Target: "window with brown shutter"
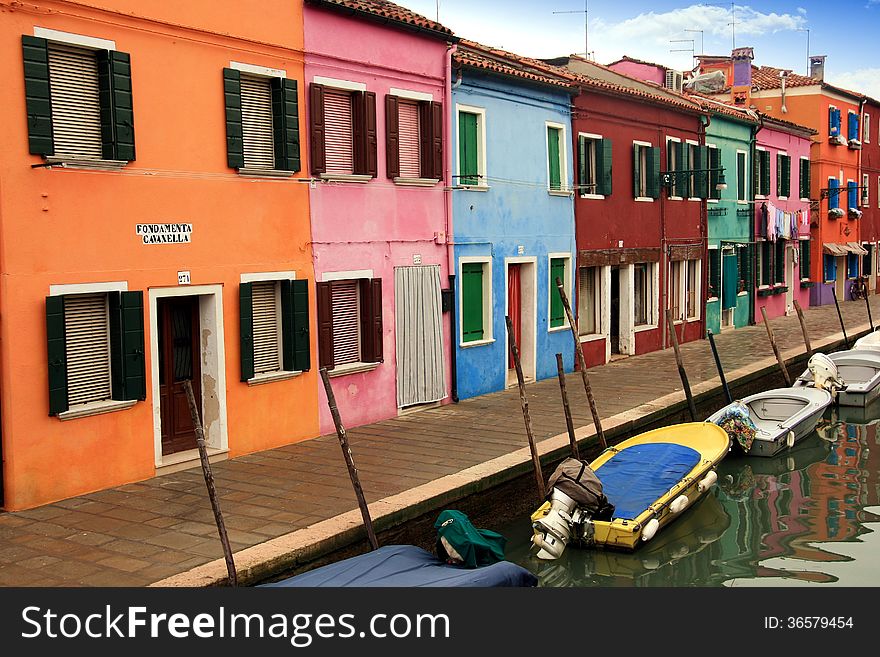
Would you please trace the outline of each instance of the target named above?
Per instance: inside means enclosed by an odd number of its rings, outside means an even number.
[[[385,112],[386,124],[385,128],[386,146],[386,174],[388,178],[400,177],[400,167],[399,146],[400,142],[399,131],[398,97],[387,93],[385,103]]]
[[[352,111],[352,92],[326,88],[323,93],[324,135],[325,143],[325,173],[352,174],[355,170],[354,159]]]
[[[377,139],[375,93],[343,90],[312,83],[310,89],[311,173],[343,176],[350,175],[368,175],[373,177],[377,176]]]
[[[420,109],[417,102],[401,100],[398,105],[399,153],[399,164],[400,178],[421,178],[423,144],[420,132]],[[430,143],[426,154],[430,160]]]
[[[317,296],[319,339],[319,359],[321,366],[331,370],[340,366],[361,363],[383,362],[382,300],[381,279],[353,279],[317,283]]]

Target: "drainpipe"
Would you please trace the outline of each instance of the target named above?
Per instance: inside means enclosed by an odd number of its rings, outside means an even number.
[[[451,296],[450,301],[450,395],[453,403],[458,403],[457,384],[457,364],[456,351],[458,342],[457,335],[455,304],[456,295],[455,291],[456,271],[454,253],[454,244],[451,232],[454,228],[452,224],[452,183],[451,172],[452,150],[452,119],[453,115],[452,90],[461,84],[461,71],[454,85],[452,83],[452,57],[457,48],[456,43],[449,44],[445,65],[445,82],[444,87],[447,128],[447,144],[444,173],[445,233],[447,252],[447,260],[449,287]]]
[[[701,269],[701,294],[702,298],[701,321],[702,326],[701,339],[705,339],[707,331],[707,309],[705,301],[705,294],[708,289],[708,198],[710,194],[711,175],[706,171],[706,197],[700,201],[700,225],[701,257],[703,265]],[[707,129],[711,122],[711,117],[708,113],[704,116],[699,117],[698,142],[701,146],[705,146]],[[709,168],[708,148],[706,150],[706,168]],[[719,243],[719,263],[721,263],[721,252]],[[705,123],[702,122],[705,117]]]
[[[753,246],[751,257],[751,279],[749,283],[749,325],[755,325],[756,283],[755,277],[757,270],[758,248],[757,250],[756,214],[757,210],[755,196],[755,189],[756,181],[752,180],[752,184],[748,186],[749,205],[752,211],[750,215],[750,224],[751,242]],[[758,132],[764,127],[762,116],[758,111],[754,114],[758,120],[758,124],[752,126],[749,150],[752,177],[754,177],[757,137]]]

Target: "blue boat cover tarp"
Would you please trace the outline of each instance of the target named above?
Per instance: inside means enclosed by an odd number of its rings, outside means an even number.
[[[422,548],[408,545],[391,545],[301,574],[281,581],[264,585],[268,587],[528,587],[537,585],[537,578],[529,571],[507,560],[477,568],[466,568],[447,564]]]
[[[634,519],[659,498],[666,493],[700,461],[700,453],[689,447],[672,443],[650,443],[630,446],[622,450],[595,470],[603,486],[603,492],[615,507],[614,518]]]

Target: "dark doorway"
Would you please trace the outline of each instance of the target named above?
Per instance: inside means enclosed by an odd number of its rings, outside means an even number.
[[[611,354],[619,354],[620,312],[620,268],[617,266],[611,266],[610,297],[610,328]]]
[[[521,356],[523,347],[522,340],[522,305],[521,266],[518,264],[510,264],[508,267],[508,316],[510,317],[513,328],[513,336]],[[512,353],[508,348],[508,368],[512,370],[515,369]]]
[[[183,382],[187,380],[191,381],[197,405],[201,413],[201,390],[200,351],[198,341],[199,330],[198,296],[158,299],[158,336],[160,409],[162,432],[162,455],[168,455],[197,448],[195,431]]]

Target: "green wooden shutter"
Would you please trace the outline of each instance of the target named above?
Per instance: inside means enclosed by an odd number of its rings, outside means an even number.
[[[761,165],[762,157],[761,155],[762,151],[754,150],[753,165],[753,173],[752,184],[754,195],[761,195]]]
[[[241,102],[240,73],[237,69],[223,68],[223,75],[226,124],[227,150],[227,163],[230,168],[244,168],[243,133],[243,124]]]
[[[707,198],[716,199],[720,199],[721,195],[721,191],[716,188],[721,172],[719,171],[710,171],[707,182]],[[707,148],[707,160],[709,169],[719,169],[721,165],[721,149],[717,148]]]
[[[49,415],[55,415],[68,410],[66,339],[64,315],[64,296],[46,296],[46,316],[48,371]]]
[[[122,365],[124,382],[122,400],[146,400],[145,345],[143,291],[124,291],[119,294],[119,303],[121,323],[120,327],[121,331]]]
[[[102,142],[102,157],[106,159],[134,161],[135,155],[132,84],[130,54],[118,51],[98,50],[97,55]]]
[[[709,283],[710,289],[709,297],[720,297],[721,292],[720,288],[721,276],[721,253],[720,249],[708,249],[709,263]]]
[[[54,147],[48,57],[48,43],[46,39],[22,34],[22,46],[24,69],[24,78],[29,150],[29,154],[48,156],[54,154]]]
[[[777,152],[776,165],[776,169],[777,181],[776,192],[777,196],[785,196],[782,192],[783,186],[783,155]]]
[[[298,172],[301,168],[299,119],[298,114],[298,86],[296,80],[285,78],[271,78],[270,83],[272,98],[273,128],[275,163],[275,168],[279,170]]]
[[[754,254],[755,252],[753,244],[748,244],[744,249],[740,249],[738,254],[742,264],[741,278],[744,281],[745,289],[751,292],[755,287],[753,275],[754,263]]]
[[[783,196],[787,197],[790,195],[791,179],[791,157],[787,155],[783,157]]]
[[[806,199],[810,197],[810,161],[807,159],[800,159],[800,198]]]
[[[800,275],[802,279],[810,279],[810,240],[801,240],[799,245],[800,249]]]
[[[689,168],[687,164],[687,150],[682,142],[672,142],[676,153],[676,164],[675,171],[682,172]],[[689,185],[689,177],[682,174],[676,176],[674,188],[675,190],[675,196],[682,197],[687,197]]]
[[[254,341],[253,318],[253,299],[251,283],[241,283],[239,288],[240,312],[240,347],[241,381],[246,381],[254,377],[255,373],[254,366]]]
[[[763,241],[761,244],[761,251],[760,255],[761,261],[761,285],[770,285],[772,281],[771,276],[771,243],[767,241]]]
[[[484,335],[483,318],[483,263],[462,263],[462,319],[462,342],[469,342],[482,340]]]
[[[310,367],[310,348],[308,280],[283,280],[280,285],[281,291],[282,319],[282,333],[283,371],[308,371]]]
[[[737,304],[738,286],[738,260],[735,252],[728,255],[722,255],[723,267],[722,309],[726,310],[731,308],[735,308]]]
[[[459,185],[476,185],[480,183],[479,177],[477,144],[478,136],[477,124],[478,118],[476,114],[465,112],[459,112]]]
[[[769,151],[761,151],[761,193],[766,196],[770,194],[770,155]]]
[[[597,183],[597,193],[601,195],[608,196],[612,194],[612,141],[609,139],[602,139],[595,142],[596,155]]]
[[[565,312],[556,282],[557,277],[565,283],[565,260],[562,258],[552,258],[550,262],[550,284],[549,288],[550,300],[550,313],[549,324],[550,328],[560,327],[564,325],[565,317]]]
[[[697,198],[706,199],[710,198],[709,193],[709,173],[704,170],[708,167],[709,149],[705,146],[696,146],[695,151],[696,161],[693,168],[701,171],[694,175],[695,188],[693,192],[692,196]]]
[[[552,127],[547,127],[548,156],[549,162],[549,186],[551,190],[561,190],[560,152],[560,129]]]
[[[646,170],[647,168],[646,178],[647,196],[655,199],[659,198],[660,187],[659,183],[660,171],[660,151],[659,147],[648,147],[646,154]]]
[[[635,144],[633,146],[633,194],[634,198],[640,197],[642,193],[641,186],[641,164],[640,151],[642,146]]]
[[[785,283],[785,265],[784,267],[785,257],[784,259],[786,241],[780,239],[775,244],[775,266],[774,270],[775,274],[774,279],[775,283]]]
[[[578,148],[577,155],[578,173],[577,182],[579,189],[579,194],[584,194],[593,193],[592,190],[587,188],[588,178],[587,174],[588,170],[587,147],[587,138],[582,135],[578,135]]]

